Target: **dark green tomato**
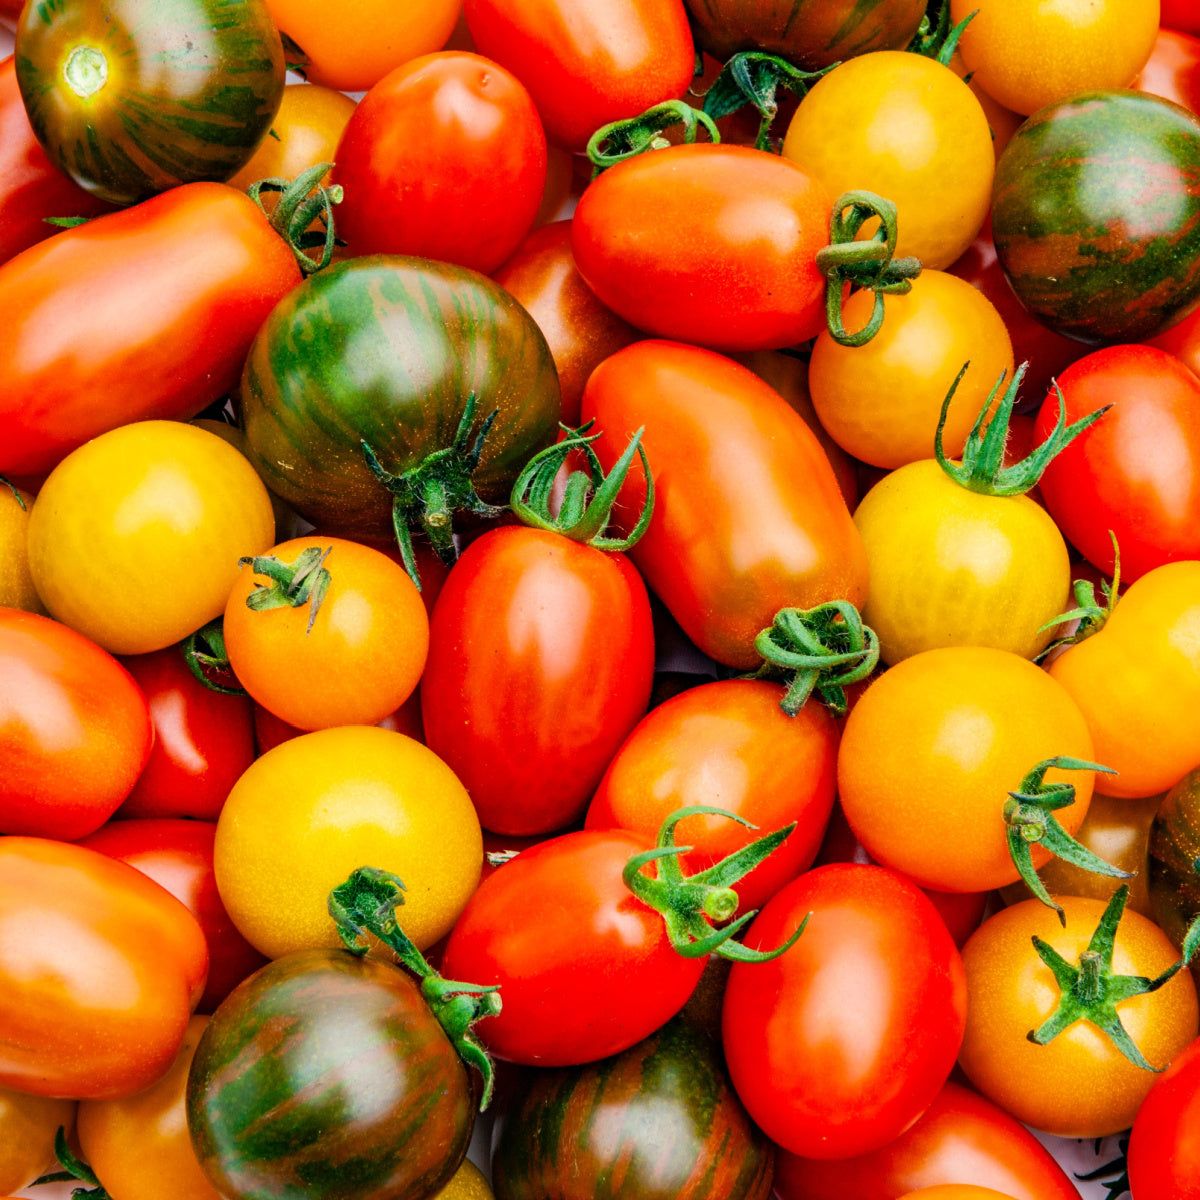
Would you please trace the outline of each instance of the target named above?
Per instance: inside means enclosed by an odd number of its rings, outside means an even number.
[[[488,503],[506,503],[514,479],[531,455],[554,441],[560,410],[559,386],[549,347],[531,317],[507,292],[477,272],[448,264],[400,256],[377,256],[348,260],[307,280],[276,307],[253,343],[242,380],[243,421],[253,461],[268,486],[305,518],[333,533],[378,538],[391,532],[392,496],[370,471],[361,446],[366,440],[385,470],[398,476],[452,443],[469,393],[477,394],[474,431],[496,410],[473,481],[478,494]]]
[[[1154,918],[1176,946],[1180,948],[1191,924],[1200,914],[1200,766],[1176,784],[1166,795],[1152,824],[1149,847],[1150,856],[1149,889]]]
[[[16,72],[31,125],[50,158],[84,190],[116,204],[131,204],[184,182],[227,180],[248,161],[273,121],[283,94],[285,65],[281,41],[263,0],[32,0],[25,7],[16,35]]]
[[[997,164],[993,196],[993,234],[999,260],[1017,296],[1030,313],[1055,331],[1089,344],[1140,341],[1183,315],[1200,297],[1200,120],[1183,108],[1150,95],[1129,91],[1086,92],[1034,112],[1011,139]]]
[[[493,1186],[497,1200],[765,1200],[770,1195],[774,1168],[774,1147],[748,1119],[705,1035],[678,1019],[619,1055],[580,1067],[537,1072],[522,1103],[506,1115],[493,1162]]]
[[[216,1010],[198,1045],[187,1083],[187,1120],[199,1162],[217,1190],[238,1200],[423,1200],[446,1184],[464,1157],[472,1129],[474,1108],[466,1069],[422,997],[418,985],[398,968],[338,950],[311,950],[280,957],[239,985]]]
[[[926,9],[925,0],[686,0],[698,45],[722,61],[742,50],[766,50],[808,69],[818,69],[870,51],[904,48],[915,35]]]

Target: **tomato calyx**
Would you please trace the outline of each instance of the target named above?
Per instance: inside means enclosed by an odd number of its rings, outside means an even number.
[[[830,222],[830,243],[816,253],[816,265],[826,280],[826,316],[829,333],[842,346],[859,347],[870,341],[881,328],[884,317],[883,294],[907,294],[911,289],[911,281],[921,273],[921,262],[915,257],[895,258],[898,234],[897,210],[894,203],[869,191],[859,190],[843,193],[834,204]],[[846,332],[843,320],[844,287],[846,283],[876,293],[871,318],[864,328],[854,333]],[[864,222],[874,217],[881,222],[872,237],[864,241],[855,240]]]
[[[91,1167],[74,1155],[68,1144],[65,1127],[60,1126],[56,1132],[54,1146],[56,1159],[64,1169],[44,1175],[33,1181],[33,1186],[57,1182],[68,1182],[75,1181],[93,1185],[89,1188],[77,1187],[72,1190],[72,1200],[112,1200]]]
[[[310,612],[305,634],[310,633],[331,581],[331,574],[323,564],[334,548],[330,546],[323,551],[316,547],[306,548],[291,565],[271,555],[241,557],[238,566],[251,566],[254,574],[266,576],[271,582],[267,585],[255,580],[254,589],[246,599],[246,606],[254,611],[266,611],[283,607],[301,607],[308,603]]]
[[[672,947],[685,958],[699,958],[714,953],[736,962],[764,962],[779,957],[801,936],[807,923],[808,917],[782,946],[770,951],[753,950],[732,939],[758,913],[754,909],[715,931],[709,921],[725,922],[734,916],[740,900],[732,887],[777,848],[795,830],[795,822],[753,842],[706,869],[685,878],[678,859],[695,847],[675,845],[674,830],[679,821],[694,815],[715,815],[729,818],[752,830],[758,827],[738,815],[716,807],[691,805],[671,813],[660,828],[655,847],[630,858],[621,874],[626,887],[641,901],[662,915]],[[642,875],[641,868],[655,861],[657,876]]]
[[[22,511],[27,511],[27,506],[23,498],[19,489],[8,479],[4,476],[0,474],[0,485],[6,486],[12,493],[18,505]],[[647,477],[649,480],[649,475],[647,471]]]
[[[746,678],[784,680],[788,688],[780,704],[782,711],[790,717],[796,717],[814,690],[835,715],[844,716],[847,710],[846,686],[867,678],[878,664],[880,649],[877,634],[864,623],[856,607],[847,601],[832,601],[807,610],[788,608],[778,611],[771,627],[760,632],[755,640],[755,650],[764,660],[763,666]]]
[[[1059,648],[1078,644],[1097,633],[1104,627],[1119,601],[1120,575],[1120,553],[1115,534],[1110,530],[1114,552],[1114,566],[1112,582],[1101,580],[1100,588],[1105,601],[1102,605],[1097,599],[1095,588],[1090,580],[1082,579],[1073,582],[1073,591],[1076,607],[1046,623],[1038,632],[1072,621],[1077,621],[1078,625],[1072,633],[1052,640],[1034,661],[1040,663]]]
[[[768,132],[778,112],[777,93],[780,87],[802,99],[813,84],[840,64],[836,62],[816,71],[806,71],[773,54],[757,51],[743,51],[732,56],[725,64],[704,97],[703,112],[715,120],[730,115],[750,103],[760,115],[760,124],[754,145],[757,149],[770,152],[772,148]]]
[[[979,11],[973,11],[956,24],[951,25],[951,6],[949,0],[942,0],[935,20],[931,20],[928,10],[923,17],[916,33],[906,48],[908,52],[931,58],[945,66],[949,66],[963,33]]]
[[[453,540],[452,518],[455,512],[466,511],[485,517],[497,517],[506,511],[504,507],[487,504],[476,493],[471,479],[481,459],[484,444],[499,411],[495,409],[485,418],[473,442],[470,438],[477,402],[477,394],[470,392],[451,445],[431,453],[418,465],[399,475],[387,471],[381,464],[374,450],[365,440],[359,443],[372,475],[393,494],[393,527],[406,571],[419,590],[421,586],[409,529],[410,523],[419,522],[442,561],[453,566],[456,556]]]
[[[1024,459],[1010,466],[1003,466],[1003,455],[1009,432],[1009,425],[1018,392],[1028,366],[1027,361],[1018,367],[990,419],[988,415],[1007,374],[1003,372],[991,390],[968,435],[959,466],[947,458],[944,450],[943,433],[952,399],[970,364],[965,364],[952,384],[943,403],[935,433],[934,454],[943,471],[960,486],[982,495],[1005,497],[1024,494],[1037,485],[1050,462],[1074,439],[1103,416],[1112,406],[1099,408],[1067,427],[1065,419],[1065,403],[1061,390],[1055,385],[1059,406],[1056,424],[1047,439]]]
[[[185,662],[194,677],[209,690],[225,695],[246,696],[246,691],[238,685],[230,664],[225,645],[222,617],[218,617],[184,639],[178,646]]]
[[[591,445],[603,434],[587,434],[594,424],[594,419],[577,429],[561,426],[567,437],[537,454],[527,463],[514,483],[510,503],[513,512],[523,524],[549,532],[554,532],[603,551],[626,551],[638,542],[649,526],[654,506],[654,482],[641,441],[644,426],[635,432],[628,446],[607,477]],[[624,483],[635,453],[640,457],[646,482],[645,503],[634,527],[626,538],[604,537],[613,506]],[[589,472],[573,471],[569,474],[557,513],[552,515],[551,506],[557,475],[571,453],[580,449],[588,456]]]
[[[1128,885],[1122,885],[1111,898],[1086,950],[1081,953],[1077,965],[1069,963],[1052,947],[1036,935],[1031,938],[1036,952],[1053,974],[1061,990],[1060,1001],[1054,1013],[1037,1029],[1027,1034],[1028,1039],[1038,1045],[1046,1045],[1076,1021],[1086,1020],[1102,1031],[1130,1062],[1142,1069],[1158,1073],[1166,1068],[1154,1068],[1144,1057],[1121,1022],[1116,1006],[1124,999],[1160,990],[1186,963],[1185,957],[1153,979],[1140,976],[1113,975],[1112,964],[1116,932],[1128,898]]]
[[[432,968],[397,924],[395,910],[404,900],[404,884],[395,874],[374,867],[358,868],[329,894],[328,907],[345,948],[358,957],[364,957],[371,946],[365,935],[372,934],[394,951],[400,962],[420,980],[421,994],[463,1061],[479,1071],[483,1082],[480,1111],[486,1111],[494,1090],[493,1062],[471,1027],[479,1020],[501,1013],[501,1000],[497,987],[446,980]]]
[[[307,276],[323,269],[331,263],[334,247],[340,244],[336,238],[333,216],[333,205],[340,203],[343,197],[342,186],[323,187],[320,182],[333,167],[333,163],[323,162],[308,168],[294,179],[272,178],[256,181],[247,189],[247,193],[264,214],[271,226],[290,248],[303,274]],[[268,211],[261,198],[262,191],[281,193],[273,211]],[[315,261],[306,251],[321,247],[321,256]],[[321,230],[311,230],[312,223],[320,220]]]
[[[612,166],[648,151],[666,148],[671,144],[660,135],[668,128],[682,124],[684,145],[694,143],[702,126],[712,143],[719,144],[721,139],[713,120],[707,112],[697,109],[680,100],[670,100],[654,106],[639,115],[607,124],[598,129],[588,141],[586,153],[594,168],[593,179]]]
[[[1067,833],[1053,813],[1075,802],[1075,787],[1065,782],[1046,784],[1043,777],[1050,768],[1065,770],[1090,770],[1113,774],[1113,769],[1074,758],[1059,756],[1039,762],[1022,781],[1019,790],[1010,792],[1003,809],[1009,853],[1027,887],[1044,904],[1054,909],[1065,928],[1064,910],[1052,899],[1033,866],[1031,846],[1040,845],[1057,857],[1083,870],[1120,879],[1132,878],[1131,874],[1106,862]]]

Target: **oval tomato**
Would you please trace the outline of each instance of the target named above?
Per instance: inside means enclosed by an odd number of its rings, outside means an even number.
[[[1142,1104],[1134,1121],[1128,1149],[1128,1168],[1129,1180],[1139,1200],[1196,1200],[1200,1195],[1200,1041],[1196,1041],[1175,1058],[1169,1069],[1157,1079]]]

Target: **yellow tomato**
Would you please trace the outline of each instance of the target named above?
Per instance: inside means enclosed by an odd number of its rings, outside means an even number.
[[[1149,59],[1158,35],[1160,0],[951,0],[951,19],[956,23],[975,12],[958,48],[977,85],[1004,106],[1025,116],[1074,92],[1127,87]]]
[[[53,1168],[56,1161],[54,1145],[56,1132],[60,1126],[70,1131],[74,1121],[76,1101],[45,1098],[0,1087],[0,1193],[8,1194],[24,1187],[45,1172]]]
[[[953,71],[934,60],[904,51],[878,51],[849,59],[818,82],[800,104],[787,130],[782,153],[821,181],[833,197],[850,190],[866,189],[892,201],[898,209],[898,255],[918,257],[926,268],[944,268],[956,260],[972,242],[988,214],[995,158],[988,120],[974,94]]]
[[[311,733],[281,744],[258,759],[235,784],[219,817],[214,852],[217,886],[226,908],[242,935],[263,953],[275,958],[294,950],[341,945],[327,908],[328,893],[359,867],[372,866],[395,873],[405,884],[404,903],[396,912],[401,929],[422,950],[447,934],[478,883],[482,867],[482,832],[469,796],[453,772],[432,751],[405,735],[374,727],[348,726]]]
[[[52,616],[116,654],[147,653],[174,644],[220,614],[236,578],[239,556],[259,554],[273,543],[274,522],[269,495],[254,470],[238,452],[215,435],[186,424],[169,421],[148,421],[126,425],[101,435],[68,455],[52,472],[40,492],[29,522],[29,563],[35,586]]]
[[[42,614],[46,611],[37,593],[28,565],[27,537],[29,517],[35,499],[30,493],[12,487],[0,476],[0,607],[9,607]]]
[[[437,1193],[431,1200],[494,1200],[494,1194],[482,1172],[469,1160],[464,1160],[453,1177],[443,1190]]]
[[[890,468],[933,457],[935,433],[944,399],[965,364],[970,364],[953,397],[942,438],[947,457],[959,456],[970,429],[1002,371],[1011,375],[1014,365],[1011,341],[1001,315],[984,295],[963,280],[940,271],[925,271],[915,280],[909,294],[884,296],[885,316],[881,330],[863,347],[840,346],[826,330],[817,337],[810,364],[808,384],[817,416],[832,438],[848,453],[872,465]],[[850,297],[843,308],[846,328],[852,331],[866,326],[875,299],[871,292],[863,289]]]

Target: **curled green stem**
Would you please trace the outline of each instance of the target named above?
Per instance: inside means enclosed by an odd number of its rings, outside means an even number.
[[[1034,660],[1041,663],[1058,648],[1077,644],[1092,636],[1103,628],[1112,614],[1119,600],[1120,576],[1120,553],[1115,533],[1109,530],[1114,552],[1114,568],[1112,581],[1102,580],[1100,586],[1104,600],[1102,604],[1097,598],[1095,588],[1091,581],[1081,579],[1074,582],[1072,591],[1077,606],[1041,626],[1039,632],[1073,621],[1079,621],[1076,629],[1071,633],[1055,639]]]
[[[303,274],[307,276],[327,267],[331,261],[335,246],[339,244],[335,233],[333,206],[341,202],[343,195],[341,186],[325,187],[320,182],[332,167],[333,163],[321,162],[307,169],[294,179],[272,178],[256,181],[247,189],[247,193],[263,212],[271,225],[289,247]],[[263,191],[281,193],[273,211],[268,211],[261,198]],[[306,251],[321,247],[321,255],[315,261]],[[322,229],[314,231],[309,228],[317,219]]]
[[[720,136],[709,113],[696,109],[680,100],[671,100],[657,105],[634,117],[610,123],[597,130],[589,140],[586,152],[594,167],[593,179],[614,165],[651,150],[667,148],[670,143],[660,135],[667,129],[680,124],[683,128],[683,143],[690,144],[695,142],[702,127],[712,143],[720,143]]]

